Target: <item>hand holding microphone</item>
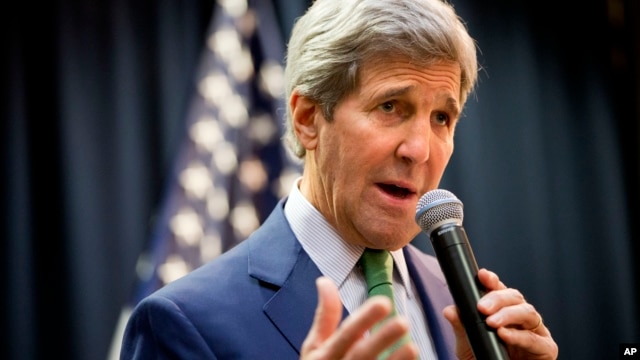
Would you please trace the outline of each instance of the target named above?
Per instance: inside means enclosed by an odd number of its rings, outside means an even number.
[[[470,344],[476,359],[501,360],[509,358],[506,348],[499,338],[495,330],[487,325],[485,321],[485,316],[478,311],[478,301],[487,292],[477,279],[478,267],[462,224],[463,214],[461,201],[451,193],[445,190],[437,189],[423,195],[417,205],[416,214],[416,221],[430,239],[440,265],[449,286],[452,296],[457,307]]]

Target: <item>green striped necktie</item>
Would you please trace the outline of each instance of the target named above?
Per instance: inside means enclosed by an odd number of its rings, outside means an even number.
[[[392,282],[393,264],[393,259],[388,251],[383,250],[370,249],[366,248],[361,258],[361,264],[366,280],[368,293],[368,297],[379,295],[387,296],[391,301],[393,305],[391,314],[387,318],[397,315],[394,299]],[[410,337],[408,334],[390,347],[379,359],[385,359],[394,350],[405,343],[411,341]],[[372,328],[372,331],[376,331],[381,324],[384,320]]]

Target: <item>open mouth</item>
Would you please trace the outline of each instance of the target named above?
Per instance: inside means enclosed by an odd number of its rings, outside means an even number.
[[[397,198],[404,199],[413,194],[413,192],[406,188],[397,186],[392,184],[385,184],[379,183],[378,186],[386,193],[392,196]]]

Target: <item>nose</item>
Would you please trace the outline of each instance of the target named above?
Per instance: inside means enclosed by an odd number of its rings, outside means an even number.
[[[413,164],[417,164],[425,162],[429,159],[430,153],[431,129],[429,121],[421,120],[411,121],[411,125],[405,127],[402,132],[402,138],[395,154],[404,161]]]

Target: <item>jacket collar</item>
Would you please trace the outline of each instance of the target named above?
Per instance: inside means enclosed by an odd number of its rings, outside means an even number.
[[[285,199],[278,203],[276,208],[254,235],[259,237],[260,241],[251,241],[249,255],[249,275],[274,291],[271,297],[267,298],[263,308],[264,312],[272,322],[287,339],[290,344],[299,352],[302,344],[313,322],[317,300],[317,290],[315,286],[315,280],[322,274],[303,249],[290,229],[283,212]]]
[[[441,273],[437,260],[421,252],[415,247],[410,245],[405,247],[404,251],[410,275],[415,283],[419,295],[421,300],[432,339],[439,359],[457,359],[455,352],[455,337],[452,327],[442,314],[442,310],[447,306],[453,304],[453,301],[446,283],[443,278],[437,277],[436,275]]]

